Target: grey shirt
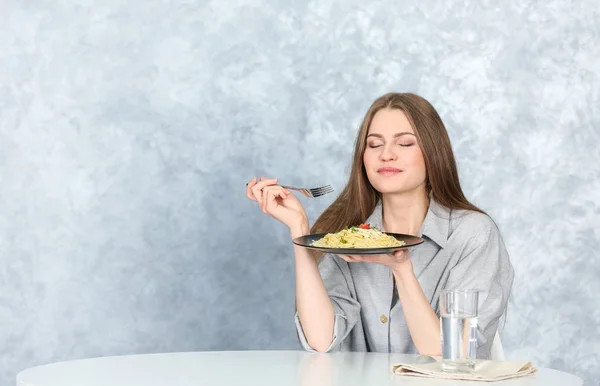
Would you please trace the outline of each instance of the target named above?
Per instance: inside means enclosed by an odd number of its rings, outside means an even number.
[[[410,248],[410,256],[415,274],[434,311],[439,317],[439,296],[442,289],[479,289],[478,341],[477,358],[489,358],[491,345],[501,317],[505,311],[514,276],[512,265],[498,229],[490,217],[478,212],[461,210],[449,210],[432,199],[419,235],[425,239],[424,244]],[[334,308],[334,338],[327,351],[357,351],[417,353],[405,319],[400,301],[396,301],[393,277],[390,268],[379,264],[367,263],[347,263],[336,255],[326,254],[319,262],[319,270]],[[382,206],[381,201],[366,222],[382,230]],[[295,318],[299,341],[306,351],[316,351],[307,343],[297,312]]]

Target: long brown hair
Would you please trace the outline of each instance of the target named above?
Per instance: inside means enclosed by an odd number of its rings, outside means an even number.
[[[311,233],[337,232],[347,226],[357,225],[365,222],[375,208],[381,195],[369,182],[363,162],[363,157],[366,146],[368,131],[373,118],[378,111],[386,108],[402,110],[411,124],[424,157],[426,169],[426,189],[428,194],[440,204],[450,209],[464,209],[485,213],[468,201],[461,188],[454,156],[446,128],[436,110],[426,99],[411,93],[389,93],[375,100],[367,112],[360,127],[356,140],[351,171],[348,183],[337,198],[320,216],[311,229]]]

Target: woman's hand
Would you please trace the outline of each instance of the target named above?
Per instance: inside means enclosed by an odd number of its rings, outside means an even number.
[[[364,262],[381,264],[387,266],[391,269],[395,276],[401,277],[412,272],[412,263],[410,259],[410,255],[408,249],[403,249],[392,254],[368,255],[339,255],[341,258],[350,263],[355,262]]]
[[[289,227],[294,237],[303,235],[308,232],[308,221],[306,212],[303,206],[295,195],[288,190],[278,185],[277,184],[277,178],[267,179],[262,176],[259,182],[255,177],[247,185],[247,197],[252,200],[257,202],[262,212],[276,219]]]

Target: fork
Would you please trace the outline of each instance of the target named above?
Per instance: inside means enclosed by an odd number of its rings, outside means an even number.
[[[299,188],[290,186],[280,185],[286,189],[298,191],[308,198],[313,198],[322,196],[333,192],[334,190],[331,185],[327,185],[316,188]]]

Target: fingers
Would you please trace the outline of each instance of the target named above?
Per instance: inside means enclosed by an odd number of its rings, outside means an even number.
[[[247,192],[246,193],[248,198],[254,201],[256,201],[251,189],[257,182],[257,181],[256,177],[246,184],[247,188]]]
[[[357,255],[339,255],[341,258],[347,262],[351,263],[356,262],[363,262],[364,260],[361,256]]]
[[[349,262],[353,262],[349,255],[338,254],[340,255],[337,255],[345,261],[351,263]]]
[[[249,192],[252,195],[247,194],[249,198],[254,200],[260,203],[263,199],[262,195],[263,195],[262,191],[265,186],[273,185],[277,183],[277,178],[267,179],[261,176],[261,180],[257,182],[254,178],[248,185]]]
[[[277,201],[276,199],[281,192],[276,192],[272,189],[265,189],[263,192],[263,201],[260,206],[262,211],[266,214],[270,214],[274,212],[278,205]]]
[[[410,255],[408,249],[404,249],[391,254],[363,255],[346,255],[340,254],[338,256],[348,263],[352,263],[363,262],[369,263],[387,265],[385,266],[393,267],[403,263],[410,259]]]
[[[260,207],[264,214],[273,214],[279,205],[279,203],[277,200],[278,197],[284,199],[288,197],[290,193],[280,186],[268,186],[263,189],[262,194],[262,200],[260,203]]]
[[[347,262],[351,263],[360,262],[366,262],[378,264],[384,264],[389,263],[395,260],[404,260],[408,258],[406,251],[401,251],[393,254],[362,255],[337,255],[341,258]]]

